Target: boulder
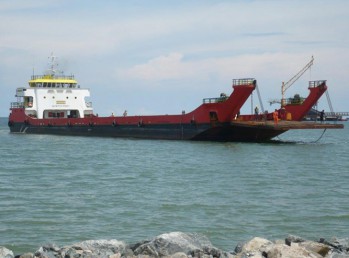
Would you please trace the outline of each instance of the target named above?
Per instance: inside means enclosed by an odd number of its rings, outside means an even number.
[[[19,255],[18,258],[34,258],[34,254],[32,253],[26,253]]]
[[[328,254],[325,258],[349,258],[349,254],[345,254],[341,253],[343,254],[337,253],[330,253],[332,254]]]
[[[12,251],[4,247],[0,246],[0,257],[3,258],[14,258],[14,255]]]
[[[315,242],[311,241],[306,241],[299,243],[299,247],[300,246],[311,252],[317,253],[318,254],[324,257],[328,254],[329,254],[332,249],[331,248],[331,247],[322,243]]]
[[[60,248],[51,245],[42,247],[37,251],[35,253],[35,257],[42,258],[52,258],[61,257],[68,258],[79,257],[83,258],[86,257],[92,258],[90,257],[109,257],[120,253],[124,253],[126,249],[126,245],[122,242],[117,240],[88,240],[82,242]]]
[[[295,244],[291,244],[291,246],[284,244],[278,244],[272,245],[268,251],[267,251],[265,256],[269,258],[289,258],[293,257],[302,258],[322,258],[324,257],[318,254],[307,250],[303,247],[298,244],[299,243],[293,243]]]
[[[258,237],[254,237],[254,238],[247,242],[242,248],[242,252],[257,252],[255,251],[263,252],[269,246],[273,244],[272,242],[266,239]]]
[[[323,243],[326,245],[333,247],[334,251],[338,253],[349,254],[349,238],[343,238],[341,239],[333,238],[329,241],[324,240],[326,239],[320,239],[319,243]]]
[[[291,246],[291,243],[300,243],[306,241],[306,240],[300,237],[292,235],[288,235],[285,240],[285,244]]]
[[[92,254],[96,255],[105,256],[112,255],[118,253],[122,253],[124,252],[126,248],[126,244],[124,242],[116,240],[87,240],[89,241],[84,241],[80,243],[73,245],[73,249],[74,247],[76,249],[81,248],[81,250],[86,251],[86,250],[91,251]]]
[[[135,249],[133,249],[134,255],[147,255],[153,257],[172,256],[176,254],[176,256],[183,256],[183,254],[192,256],[193,257],[205,257],[205,255],[216,257],[233,257],[228,253],[220,250],[212,246],[211,242],[207,238],[202,235],[190,233],[176,232],[161,234],[150,241],[146,241],[141,244],[134,245]]]
[[[284,242],[279,240],[272,242],[266,239],[256,237],[247,242],[242,246],[237,247],[234,251],[241,251],[236,254],[236,258],[247,258],[245,257],[254,258],[282,258],[286,257],[309,258],[322,258],[324,257],[329,258],[328,255],[332,253],[332,248],[325,244],[306,240],[302,238],[295,236],[288,236]]]
[[[266,252],[273,244],[272,242],[266,239],[258,237],[254,237],[254,238],[247,242],[241,246],[240,243],[235,249],[236,257],[239,258],[251,257],[252,258],[263,258]]]

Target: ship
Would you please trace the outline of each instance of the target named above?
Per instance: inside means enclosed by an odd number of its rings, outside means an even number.
[[[258,142],[267,141],[280,134],[292,129],[302,129],[341,128],[337,125],[318,125],[304,124],[294,120],[300,120],[320,97],[327,87],[325,82],[312,82],[311,93],[303,102],[296,106],[292,104],[285,105],[277,111],[281,120],[276,125],[272,118],[273,113],[267,113],[256,116],[252,115],[240,115],[240,110],[257,86],[257,80],[253,78],[233,79],[232,84],[233,90],[229,96],[221,92],[220,97],[204,98],[201,104],[191,112],[172,115],[137,115],[129,116],[126,112],[120,116],[115,115],[100,117],[94,112],[91,102],[85,101],[90,95],[90,89],[81,87],[73,75],[66,75],[56,69],[56,58],[51,55],[51,67],[42,75],[32,75],[27,87],[20,87],[16,89],[17,101],[11,103],[8,125],[11,133],[68,135],[75,136],[93,136],[150,139],[211,141],[237,141]]]

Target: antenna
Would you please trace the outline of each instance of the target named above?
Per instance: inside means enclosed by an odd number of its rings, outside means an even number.
[[[49,61],[48,66],[49,64],[48,74],[54,76],[58,70],[58,66],[57,57],[53,55],[53,52],[50,53],[52,54],[48,57]]]

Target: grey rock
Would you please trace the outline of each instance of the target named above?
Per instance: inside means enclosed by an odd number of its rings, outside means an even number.
[[[12,251],[4,247],[0,247],[0,258],[100,258],[151,258],[155,257],[176,258],[191,258],[195,257],[206,258],[216,257],[229,258],[282,258],[286,257],[309,258],[349,258],[349,238],[344,238],[340,239],[334,238],[328,241],[322,238],[318,241],[310,241],[294,235],[289,235],[285,240],[280,240],[270,241],[266,239],[256,237],[242,244],[237,245],[233,254],[221,250],[213,246],[209,239],[201,234],[177,232],[172,232],[160,235],[150,240],[141,241],[135,244],[127,245],[123,242],[116,240],[89,240],[62,247],[52,244],[48,244],[39,248],[34,254],[30,253],[14,256]]]
[[[134,254],[137,255],[143,254],[144,255],[149,255],[157,257],[160,256],[168,256],[180,252],[187,253],[193,250],[201,249],[202,247],[200,241],[196,240],[198,235],[192,234],[187,234],[180,232],[173,232],[169,233],[163,234],[156,237],[152,240],[144,243],[140,245],[134,250]]]
[[[285,244],[289,246],[291,246],[291,243],[300,243],[306,241],[306,240],[300,237],[292,235],[288,235],[285,240]]]
[[[202,249],[194,250],[189,252],[188,255],[192,257],[229,257],[233,257],[233,255],[213,247],[205,247]]]
[[[58,254],[58,251],[54,251],[50,249],[45,247],[44,245],[43,247],[41,247],[34,253],[34,257],[37,258],[55,258],[59,256],[55,256]]]
[[[118,253],[122,253],[126,250],[126,246],[123,242],[115,240],[89,240],[60,248],[51,245],[49,246],[40,247],[35,253],[35,257],[40,258],[55,258],[59,257],[66,258],[81,258],[108,257]]]
[[[37,258],[55,258],[59,251],[60,250],[58,246],[54,244],[48,244],[41,247],[34,253],[34,257]]]
[[[124,252],[124,253],[121,254],[125,257],[133,257],[134,255],[134,253],[132,249],[128,248],[126,248]]]
[[[292,246],[289,246],[285,244],[276,244],[272,246],[267,253],[267,257],[270,258],[292,257],[303,258],[322,258],[322,256],[318,254],[316,254],[306,250],[297,243],[293,244],[290,245]]]
[[[81,248],[81,250],[87,250],[91,251],[92,254],[100,256],[100,257],[103,256],[108,257],[106,256],[112,255],[116,253],[122,253],[124,252],[126,248],[126,244],[124,242],[116,240],[87,240],[89,241],[84,241],[73,246],[76,249]]]
[[[325,244],[312,241],[303,241],[305,242],[300,242],[299,245],[308,251],[318,254],[324,257],[331,252],[332,249],[333,248]]]
[[[337,253],[333,253],[328,255],[324,258],[349,258],[349,254],[341,254]]]
[[[171,256],[177,253],[183,253],[190,256],[195,257],[203,257],[207,256],[218,257],[229,257],[229,254],[216,248],[212,246],[211,242],[205,237],[203,235],[197,234],[178,232],[172,232],[157,236],[153,240],[144,242],[144,243],[139,245],[137,244],[133,246],[139,246],[133,250],[135,256],[142,255],[148,255],[154,257]]]
[[[4,247],[0,246],[0,257],[3,258],[14,258],[14,255],[12,251]]]
[[[249,241],[248,241],[238,248],[235,248],[236,251],[239,251],[236,255],[237,258],[248,258],[246,257],[255,258],[260,258],[265,257],[266,252],[270,247],[273,243],[270,241],[266,239],[258,237],[254,237],[254,238]]]
[[[188,258],[188,257],[185,253],[179,252],[177,253],[176,253],[170,256],[172,258]]]
[[[32,253],[25,253],[20,255],[17,257],[16,255],[16,258],[34,258],[34,254]]]
[[[333,247],[334,251],[338,253],[349,254],[349,238],[344,238],[340,239],[334,238],[329,241],[324,240],[326,239],[321,239],[320,238],[319,243],[323,243],[332,247]]]
[[[246,244],[246,242],[244,243],[239,243],[237,244],[234,250],[233,254],[237,254],[242,252],[242,247],[243,249],[244,244]]]
[[[132,251],[136,250],[139,246],[146,244],[150,242],[150,240],[143,240],[143,241],[135,243],[136,244],[131,244],[128,246]]]

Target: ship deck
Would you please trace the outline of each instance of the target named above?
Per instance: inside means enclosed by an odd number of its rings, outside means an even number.
[[[345,128],[343,124],[330,123],[326,123],[302,121],[288,121],[282,120],[275,124],[274,121],[243,121],[235,120],[237,121],[232,121],[231,124],[237,126],[253,128],[265,129],[274,130],[282,130],[282,131],[298,129],[340,129]]]

